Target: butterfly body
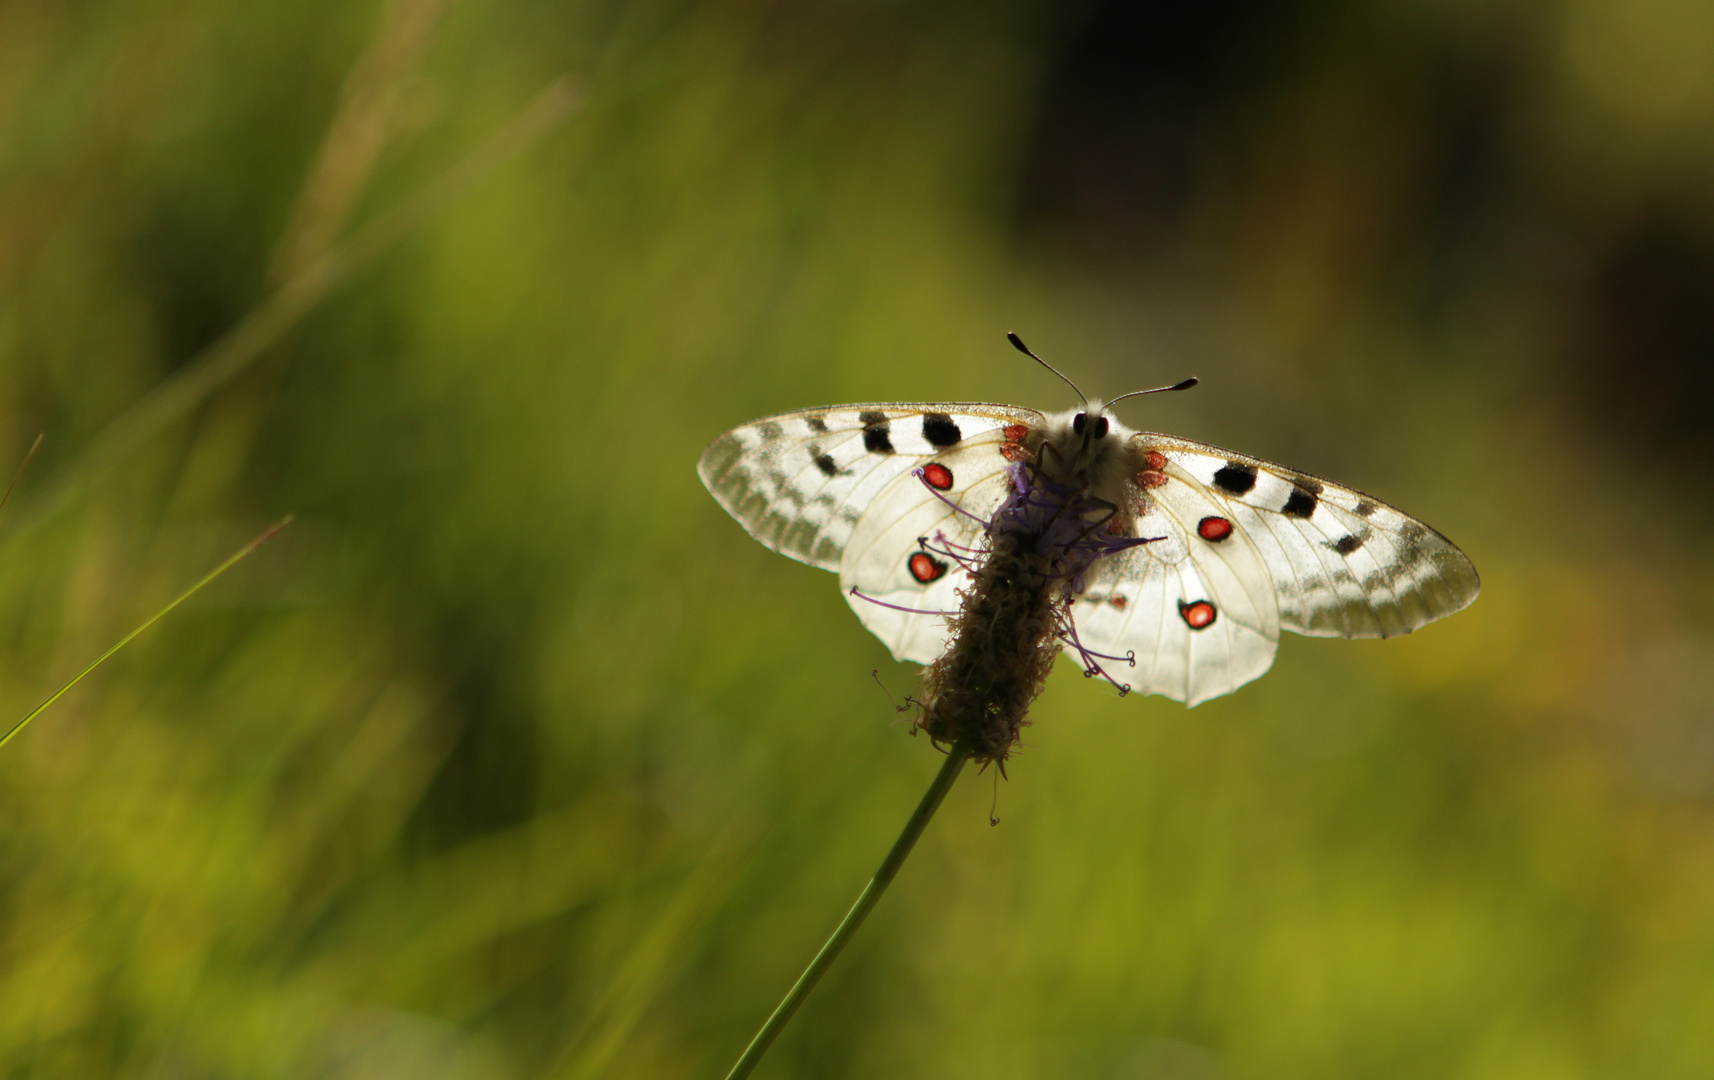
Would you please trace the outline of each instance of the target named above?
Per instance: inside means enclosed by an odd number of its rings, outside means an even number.
[[[1090,400],[1086,406],[1044,416],[1038,432],[1026,435],[1020,460],[1032,461],[1046,479],[1085,491],[1093,505],[1110,508],[1109,533],[1131,535],[1150,507],[1147,490],[1165,482],[1162,455],[1152,450],[1150,440],[1103,413],[1100,400]]]
[[[999,606],[1051,624],[1031,647],[1051,657],[1064,647],[1123,690],[1162,694],[1192,704],[1232,691],[1270,667],[1281,629],[1317,636],[1380,637],[1402,634],[1468,605],[1480,587],[1470,561],[1442,535],[1376,499],[1294,470],[1190,440],[1126,428],[1093,403],[1055,415],[997,404],[890,404],[833,406],[784,414],[735,428],[707,447],[698,470],[711,492],[760,542],[793,558],[837,572],[855,613],[902,660],[950,662],[947,646],[976,620],[1000,618],[993,610],[974,616],[985,573],[1004,582]],[[996,555],[1007,535],[1035,551],[1035,556]]]

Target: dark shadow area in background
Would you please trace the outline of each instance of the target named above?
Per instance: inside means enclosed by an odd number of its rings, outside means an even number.
[[[1669,462],[1674,471],[1696,481],[1688,487],[1705,505],[1711,499],[1701,473],[1714,457],[1714,237],[1696,226],[1688,215],[1660,207],[1645,211],[1600,247],[1582,299],[1569,313],[1564,353],[1593,419],[1611,434],[1617,434],[1642,452]]]
[[[1302,20],[1300,5],[1251,0],[1215,0],[1202,4],[1139,4],[1111,1],[1086,5],[1080,14],[1065,19],[1066,35],[1044,81],[1017,202],[1016,229],[1023,239],[1122,264],[1174,246],[1200,195],[1226,180],[1234,165],[1233,106],[1266,95],[1289,53],[1278,47]]]
[[[1422,24],[1388,26],[1376,12],[1301,3],[1223,0],[1201,5],[1138,4],[1109,0],[1066,20],[1063,43],[1047,69],[1015,207],[1013,234],[1023,246],[1113,276],[1178,263],[1188,255],[1232,262],[1257,238],[1231,234],[1222,257],[1205,243],[1222,228],[1196,228],[1199,217],[1269,202],[1292,180],[1259,165],[1266,124],[1283,110],[1325,108],[1329,96],[1291,96],[1329,67],[1346,73],[1356,127],[1368,113],[1398,147],[1404,175],[1374,181],[1391,199],[1359,224],[1369,265],[1348,268],[1417,319],[1425,336],[1444,332],[1480,308],[1547,311],[1546,371],[1512,370],[1532,402],[1558,404],[1616,453],[1689,479],[1714,453],[1714,239],[1693,214],[1659,198],[1633,206],[1570,207],[1551,186],[1553,164],[1514,156],[1532,41],[1496,21],[1485,36],[1447,25],[1426,36]],[[1292,177],[1317,175],[1314,161],[1290,162]],[[1529,358],[1500,358],[1522,370]]]

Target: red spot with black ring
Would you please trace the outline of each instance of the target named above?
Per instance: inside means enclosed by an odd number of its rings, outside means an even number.
[[[948,490],[953,486],[954,478],[950,469],[940,463],[930,463],[923,467],[923,479],[933,488],[943,491]]]
[[[929,584],[943,576],[948,571],[948,564],[939,560],[924,552],[919,551],[912,554],[908,561],[908,569],[915,580],[922,584]]]
[[[1192,602],[1180,602],[1179,607],[1181,616],[1190,628],[1194,630],[1204,629],[1216,622],[1217,612],[1213,604],[1205,599]]]
[[[1233,526],[1229,520],[1218,516],[1208,516],[1201,519],[1197,527],[1198,535],[1203,539],[1210,542],[1218,542],[1227,538],[1232,534]]]

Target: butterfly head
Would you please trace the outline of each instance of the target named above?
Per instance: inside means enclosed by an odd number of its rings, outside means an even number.
[[[1106,414],[1101,401],[1095,400],[1077,408],[1050,416],[1044,426],[1042,446],[1037,458],[1041,468],[1052,480],[1077,488],[1103,488],[1105,476],[1124,454],[1132,432]]]
[[[1116,503],[1126,477],[1137,470],[1129,467],[1135,452],[1131,447],[1131,432],[1105,413],[1113,404],[1130,397],[1189,389],[1199,382],[1194,376],[1172,385],[1126,393],[1106,402],[1088,399],[1073,381],[1028,348],[1015,332],[1006,335],[1011,344],[1069,385],[1083,401],[1083,407],[1050,417],[1035,456],[1039,468],[1051,479],[1077,489],[1090,491],[1096,498]]]

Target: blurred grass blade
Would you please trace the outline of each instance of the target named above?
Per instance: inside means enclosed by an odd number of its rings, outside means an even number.
[[[0,747],[4,747],[38,716],[73,688],[98,667],[138,636],[254,551],[292,521],[292,515],[287,515],[225,560],[166,605],[109,648],[19,721],[0,738]]]
[[[132,405],[95,436],[78,461],[45,487],[11,530],[16,536],[63,507],[93,476],[123,458],[149,437],[186,413],[250,365],[340,283],[404,238],[412,229],[475,182],[541,138],[582,103],[583,95],[570,77],[560,77],[546,87],[490,139],[410,197],[357,232],[350,241],[313,260],[189,362]]]
[[[712,849],[621,964],[602,995],[589,1010],[581,1027],[568,1039],[559,1064],[545,1074],[563,1080],[591,1080],[605,1073],[673,972],[686,958],[692,931],[703,927],[719,903],[730,891],[747,859],[753,832],[746,821],[729,826],[713,844]]]
[[[416,70],[444,10],[446,0],[390,0],[384,7],[372,42],[353,65],[340,92],[340,102],[273,255],[268,271],[270,284],[286,283],[332,248],[398,124],[397,115],[403,95],[400,88]]]
[[[3,495],[0,495],[0,507],[4,507],[16,485],[38,450],[44,438],[44,434],[38,434],[14,474]]]

